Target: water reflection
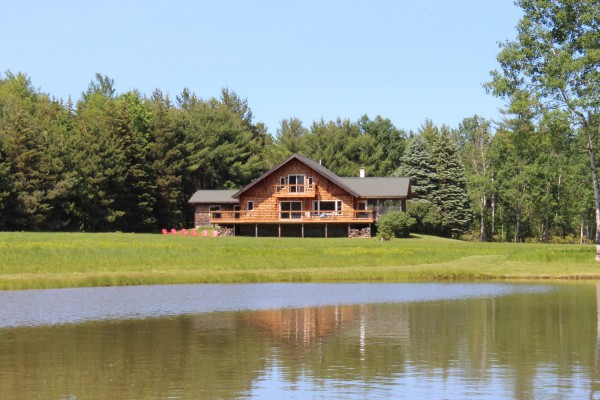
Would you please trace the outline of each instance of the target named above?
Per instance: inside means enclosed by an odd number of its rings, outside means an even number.
[[[4,398],[92,399],[119,398],[135,399],[264,398],[466,398],[470,399],[599,398],[599,320],[600,287],[595,284],[553,285],[551,290],[505,290],[498,294],[460,299],[373,303],[208,313],[133,320],[101,321],[61,325],[0,328],[0,391]]]

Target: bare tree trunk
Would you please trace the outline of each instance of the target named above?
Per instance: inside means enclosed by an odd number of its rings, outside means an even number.
[[[486,241],[485,216],[486,196],[484,194],[481,199],[480,214],[480,239],[481,243]]]
[[[520,225],[521,213],[519,208],[516,213],[515,232],[515,240],[514,238],[515,243],[521,242],[520,241],[520,236],[519,238],[520,232]]]
[[[592,173],[593,180],[594,198],[596,221],[596,256],[595,261],[600,263],[600,195],[598,181],[598,176],[595,159],[595,152],[593,147],[593,143],[591,133],[588,128],[586,130],[588,142],[587,147],[588,153],[590,157]]]

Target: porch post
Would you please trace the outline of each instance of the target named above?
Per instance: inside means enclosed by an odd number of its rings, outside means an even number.
[[[302,238],[304,238],[304,223],[302,223],[301,226],[302,234]]]
[[[256,222],[255,227],[255,237],[258,237],[258,225]]]
[[[329,224],[325,223],[325,238],[328,238],[328,225]]]
[[[278,226],[278,237],[281,238],[281,223],[279,223]]]

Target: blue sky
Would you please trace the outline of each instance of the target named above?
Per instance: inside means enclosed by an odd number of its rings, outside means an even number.
[[[344,118],[355,120],[366,114],[373,118],[378,114],[389,119],[399,128],[416,131],[426,118],[455,127],[463,118],[477,114],[492,120],[499,120],[503,102],[486,93],[481,85],[489,79],[489,71],[496,68],[497,43],[514,37],[521,12],[510,0],[334,1],[270,1],[265,0],[197,1],[39,1],[19,0],[2,5],[3,20],[0,26],[0,71],[24,72],[30,76],[35,87],[56,97],[78,99],[97,72],[114,79],[118,93],[136,89],[149,96],[156,87],[173,98],[186,87],[203,99],[218,96],[224,86],[247,98],[256,121],[263,121],[274,135],[282,118],[298,117],[308,128],[313,120]]]

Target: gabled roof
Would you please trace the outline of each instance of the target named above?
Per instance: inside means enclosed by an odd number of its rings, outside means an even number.
[[[235,204],[239,203],[239,196],[292,160],[296,159],[355,197],[368,198],[409,198],[411,195],[410,178],[406,177],[367,177],[363,178],[355,177],[339,177],[321,164],[303,156],[297,154],[293,154],[284,161],[262,175],[241,190],[197,190],[189,201],[189,203],[200,204],[225,204],[230,203]]]
[[[342,177],[341,179],[345,184],[353,189],[357,193],[359,197],[366,198],[407,198],[411,196],[410,177],[367,177],[363,178],[357,177]]]
[[[354,191],[352,187],[348,186],[342,179],[322,165],[315,161],[297,154],[293,154],[284,161],[275,167],[265,173],[245,187],[233,195],[234,198],[238,198],[240,194],[248,190],[278,169],[292,160],[295,159],[303,163],[332,182],[339,186],[351,194],[358,197],[358,193]]]
[[[197,190],[187,203],[202,204],[217,204],[232,203],[236,204],[240,201],[232,196],[238,191],[236,190]]]

